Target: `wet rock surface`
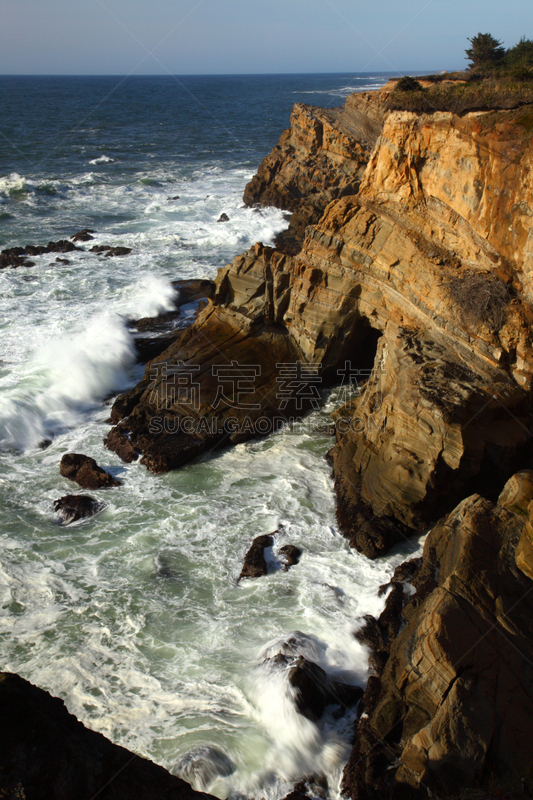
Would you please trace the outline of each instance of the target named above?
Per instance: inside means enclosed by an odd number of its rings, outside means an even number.
[[[291,567],[299,563],[300,557],[302,553],[301,549],[296,546],[291,544],[288,544],[283,546],[279,549],[279,553],[282,557],[282,568],[286,571]]]
[[[99,501],[89,496],[83,495],[67,495],[53,502],[53,508],[66,525],[81,519],[88,518],[93,516],[103,509],[105,505]]]
[[[238,581],[240,581],[245,578],[257,578],[267,574],[268,570],[267,563],[264,554],[265,549],[273,546],[274,542],[273,535],[262,535],[254,539],[250,548],[244,557],[243,566]]]
[[[60,474],[64,477],[77,483],[84,489],[94,489],[115,487],[121,485],[120,481],[116,480],[107,472],[100,467],[98,465],[94,459],[82,454],[69,453],[64,455],[61,460],[60,467]]]
[[[0,675],[0,723],[4,734],[0,739],[0,796],[17,800],[90,800],[97,796],[103,800],[158,800],[164,797],[176,800],[206,800],[212,796],[194,791],[189,784],[148,760],[112,743],[100,734],[86,728],[67,711],[62,700],[55,698],[16,675],[4,673]]]
[[[317,664],[300,655],[287,655],[283,653],[279,653],[262,663],[274,671],[286,671],[288,683],[294,691],[294,704],[298,713],[314,722],[320,719],[328,705],[338,705],[342,713],[357,703],[363,695],[363,688],[346,684],[331,680],[323,669]]]
[[[46,245],[42,246],[27,245],[26,247],[16,247],[4,250],[0,252],[0,269],[9,267],[30,266],[34,266],[34,263],[28,260],[27,256],[35,256],[43,254],[57,252],[64,253],[71,252],[78,249],[71,241],[65,240],[60,240],[56,242],[50,242]]]

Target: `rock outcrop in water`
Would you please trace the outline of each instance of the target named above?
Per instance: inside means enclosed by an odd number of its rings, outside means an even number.
[[[92,458],[83,454],[68,453],[63,456],[60,463],[60,474],[64,477],[75,482],[84,489],[91,489],[110,488],[119,486],[120,482],[113,478],[111,474],[102,469]]]

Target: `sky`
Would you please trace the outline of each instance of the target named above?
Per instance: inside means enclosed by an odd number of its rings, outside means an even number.
[[[370,0],[169,0],[3,0],[0,21],[0,74],[128,75],[133,74],[222,74],[360,72],[387,71],[399,73],[461,69],[467,65],[464,52],[468,38],[488,31],[508,47],[514,45],[522,35],[533,39],[533,8],[531,0]]]

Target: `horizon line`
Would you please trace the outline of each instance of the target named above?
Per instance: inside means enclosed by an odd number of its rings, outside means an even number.
[[[133,74],[123,73],[16,73],[0,73],[0,78],[32,77],[36,78],[55,77],[90,77],[94,78],[103,77],[117,78],[156,77],[162,78],[185,77],[237,77],[280,76],[321,75],[348,75],[352,77],[365,76],[374,74],[379,75],[422,74],[442,74],[465,70],[459,69],[438,69],[432,70],[428,69],[422,70],[418,69],[409,71],[394,70],[348,71],[350,70],[318,72],[305,71],[301,72],[250,72],[228,73],[157,73],[137,73]]]

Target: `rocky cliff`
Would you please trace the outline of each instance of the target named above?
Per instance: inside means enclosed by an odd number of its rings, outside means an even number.
[[[144,381],[114,404],[108,445],[127,460],[138,459],[155,473],[174,468],[203,452],[249,438],[306,412],[322,387],[343,381],[347,394],[334,415],[336,440],[331,452],[340,527],[352,546],[372,558],[385,554],[394,542],[434,525],[421,562],[403,566],[395,580],[382,619],[370,621],[359,635],[372,647],[372,672],[344,781],[344,790],[354,798],[402,796],[486,781],[490,768],[520,778],[528,762],[532,731],[531,652],[533,553],[527,472],[499,492],[512,474],[532,463],[531,433],[533,257],[533,138],[530,109],[465,114],[386,112],[386,92],[350,97],[343,109],[323,110],[296,105],[290,126],[245,191],[246,203],[276,204],[294,212],[290,229],[274,249],[259,243],[219,271],[214,293],[189,330],[179,333],[166,351],[148,365]]]
[[[215,294],[189,330],[179,336],[159,358],[149,364],[142,384],[115,404],[107,445],[129,460],[139,457],[154,472],[175,468],[205,450],[248,438],[304,411],[313,399],[313,380],[363,384],[373,363],[372,380],[337,413],[337,442],[331,454],[339,504],[339,523],[354,546],[374,558],[407,533],[422,530],[474,490],[494,499],[505,480],[528,460],[530,445],[530,391],[533,363],[530,295],[531,263],[530,242],[532,135],[521,121],[525,111],[468,114],[461,118],[448,114],[386,113],[383,94],[353,96],[341,111],[320,111],[297,105],[291,126],[246,190],[247,201],[291,204],[298,195],[323,216],[307,228],[300,252],[292,254],[258,244],[218,272]],[[279,364],[305,364],[305,371],[280,394]],[[221,389],[220,368],[225,365],[240,382],[237,399]]]
[[[425,542],[423,558],[402,565],[396,572],[385,610],[378,621],[369,616],[357,637],[371,646],[373,671],[360,710],[353,750],[344,774],[343,791],[354,799],[409,796],[420,789],[420,796],[436,792],[441,796],[486,782],[498,775],[507,781],[509,797],[528,796],[531,790],[531,738],[533,734],[533,602],[531,572],[533,565],[530,549],[524,557],[521,542],[531,548],[531,528],[527,518],[533,509],[533,471],[526,471],[513,476],[495,504],[475,494],[463,501],[431,531]]]

